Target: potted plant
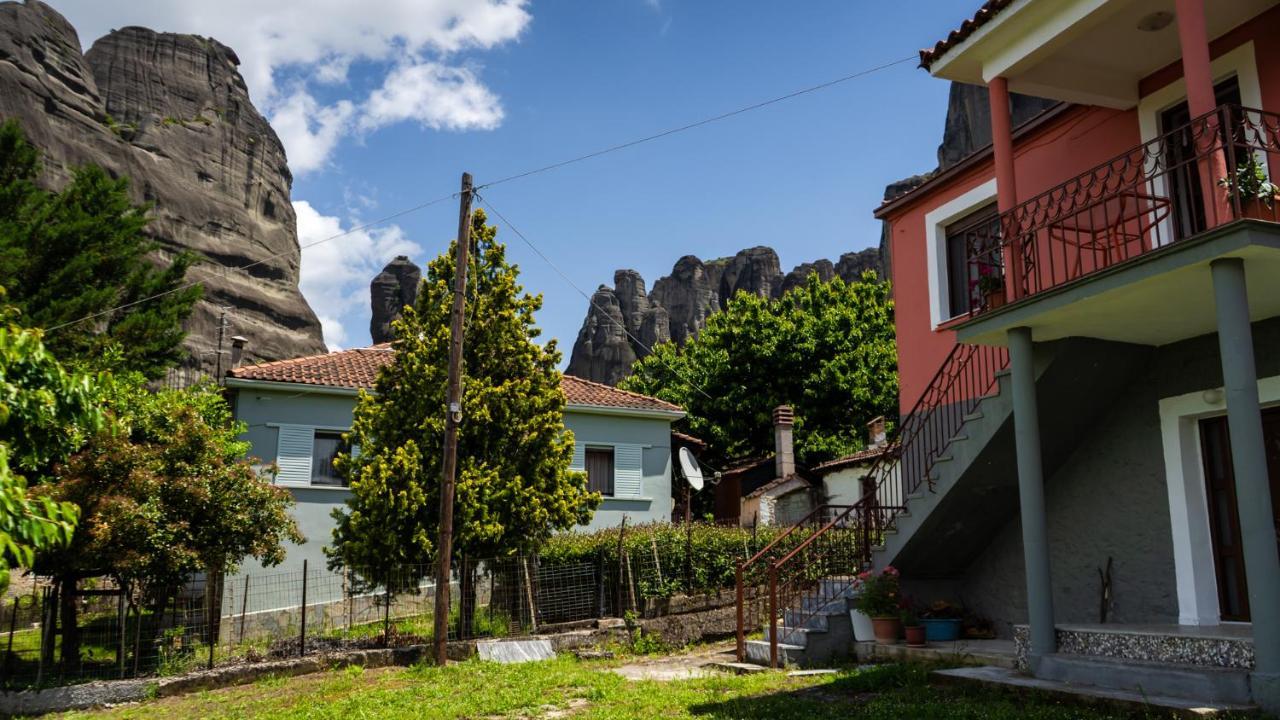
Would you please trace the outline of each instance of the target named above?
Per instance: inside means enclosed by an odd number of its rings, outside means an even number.
[[[1271,219],[1275,217],[1274,208],[1275,202],[1280,193],[1280,187],[1270,181],[1265,168],[1253,154],[1247,154],[1247,160],[1237,168],[1234,180],[1229,177],[1220,178],[1218,184],[1225,189],[1227,199],[1239,198],[1241,218]]]
[[[926,643],[926,629],[918,618],[915,613],[910,610],[904,610],[901,617],[907,646],[912,647],[924,647]]]
[[[960,636],[964,614],[962,609],[944,600],[938,600],[931,604],[921,615],[921,623],[924,628],[927,641],[934,642],[946,642],[958,640]]]
[[[866,571],[858,576],[860,591],[855,603],[858,610],[872,619],[876,642],[880,644],[895,644],[901,631],[901,599],[899,587],[899,572],[891,566],[887,566],[881,571]]]
[[[870,642],[875,640],[874,625],[870,616],[862,612],[858,607],[857,600],[862,591],[861,575],[854,581],[854,591],[852,607],[849,611],[855,642]]]
[[[986,309],[994,309],[1005,305],[1005,286],[1003,274],[998,266],[988,263],[982,263],[977,266],[979,274],[976,282],[978,293],[982,300],[982,306]]]

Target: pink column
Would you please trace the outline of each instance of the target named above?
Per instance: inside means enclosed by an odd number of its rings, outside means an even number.
[[[1193,119],[1212,112],[1217,104],[1214,90],[1203,0],[1176,0],[1176,12],[1188,106]],[[1202,198],[1208,229],[1232,219],[1234,214],[1226,192],[1219,188],[1218,180],[1227,177],[1229,172],[1217,125],[1226,118],[1222,114],[1206,119],[1208,126],[1198,133],[1197,153],[1203,158],[1200,164],[1201,185],[1206,196]]]
[[[1007,78],[997,76],[988,83],[991,123],[993,154],[997,186],[997,207],[1002,216],[1017,205],[1017,198],[1010,99]],[[1006,223],[1002,229],[1005,245],[1003,249],[1007,297],[1014,301],[1021,296],[1023,284],[1021,280],[1022,266],[1017,260],[1019,256],[1016,233],[1011,232],[1012,228]]]

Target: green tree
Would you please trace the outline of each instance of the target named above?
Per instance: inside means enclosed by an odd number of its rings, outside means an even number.
[[[185,277],[196,256],[178,252],[161,268],[147,256],[156,257],[160,246],[145,236],[148,208],[131,203],[126,178],[114,179],[96,165],[74,169],[71,181],[59,192],[49,192],[35,185],[40,169],[38,151],[26,140],[16,120],[0,123],[0,273],[9,291],[8,301],[20,312],[16,321],[26,327],[51,328],[94,315],[94,319],[47,332],[44,340],[49,349],[62,361],[94,361],[111,345],[121,348],[121,369],[141,372],[154,379],[182,357],[183,324],[201,294],[200,286],[183,287]]]
[[[214,583],[224,573],[234,571],[245,557],[253,557],[269,566],[284,560],[286,542],[303,540],[289,511],[293,499],[287,491],[273,485],[245,456],[250,446],[237,438],[244,431],[216,386],[205,384],[183,390],[147,391],[142,375],[134,374],[103,380],[102,401],[110,420],[57,470],[58,480],[36,490],[51,499],[78,505],[82,517],[70,545],[37,554],[39,572],[54,576],[60,595],[63,664],[78,662],[79,647],[73,587],[83,579],[107,574],[127,590],[130,602],[144,601],[158,611],[194,573],[207,572]]]
[[[28,489],[28,477],[37,482],[45,480],[52,464],[66,458],[102,420],[94,405],[94,389],[89,377],[66,372],[42,344],[39,332],[0,324],[0,591],[8,584],[10,567],[31,568],[36,552],[65,545],[70,539],[79,512],[75,505],[35,495]],[[0,308],[0,323],[12,313]]]
[[[472,222],[473,265],[469,273],[463,395],[455,510],[455,553],[475,558],[501,557],[535,548],[555,531],[588,521],[600,497],[587,489],[585,474],[569,471],[574,442],[563,424],[564,398],[557,366],[561,356],[553,341],[540,346],[533,314],[541,308],[542,297],[526,294],[517,282],[518,269],[506,261],[504,246],[496,241],[496,229],[486,225],[483,211],[476,210]],[[413,590],[430,572],[436,542],[445,422],[447,364],[456,244],[430,263],[418,300],[395,325],[394,361],[380,372],[373,394],[360,395],[348,439],[360,451],[339,455],[335,465],[349,478],[352,495],[345,510],[335,510],[336,528],[329,554],[331,566],[351,568],[368,586],[382,586],[392,593]],[[471,596],[464,586],[464,603]]]
[[[773,451],[771,414],[776,405],[791,404],[796,412],[795,438],[797,457],[808,463],[817,463],[864,447],[864,425],[877,415],[897,415],[897,354],[889,286],[868,272],[859,283],[821,282],[816,275],[775,301],[742,292],[730,300],[724,311],[711,316],[705,328],[681,348],[667,342],[634,365],[632,374],[620,384],[623,388],[660,397],[687,409],[689,431],[708,441],[712,454],[718,461],[767,454]]]

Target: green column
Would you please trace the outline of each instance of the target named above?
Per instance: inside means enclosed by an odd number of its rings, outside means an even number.
[[[1280,562],[1269,482],[1258,392],[1254,350],[1243,259],[1226,257],[1211,264],[1230,440],[1255,649],[1255,671],[1252,684],[1255,700],[1270,712],[1280,710]]]
[[[1056,644],[1048,536],[1047,529],[1032,334],[1030,328],[1018,327],[1008,331],[1013,408],[1021,522],[1027,590],[1028,617],[1030,628],[1030,663],[1033,672],[1041,656],[1055,652]]]

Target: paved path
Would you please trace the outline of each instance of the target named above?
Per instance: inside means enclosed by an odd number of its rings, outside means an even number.
[[[709,676],[717,672],[708,666],[716,663],[736,660],[733,642],[727,642],[701,647],[689,653],[638,659],[634,661],[612,669],[613,672],[631,680],[649,680],[664,681],[679,680]]]

